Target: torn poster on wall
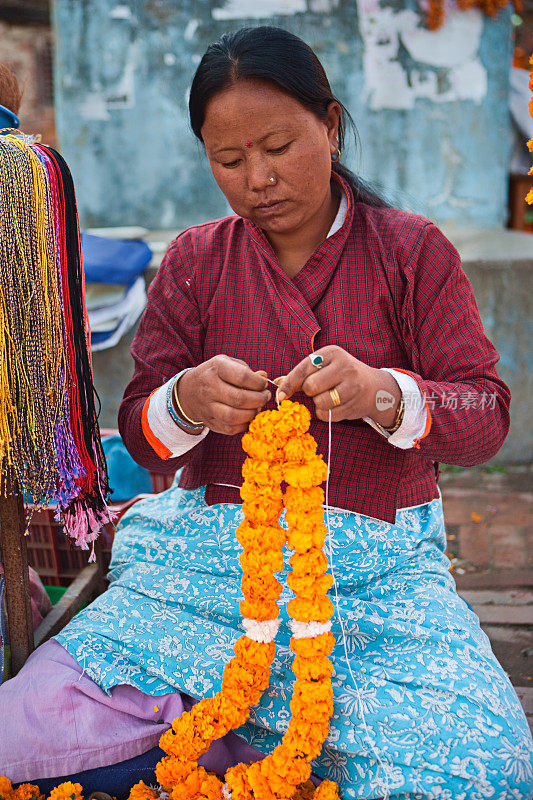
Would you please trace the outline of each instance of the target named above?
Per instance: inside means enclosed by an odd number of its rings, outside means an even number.
[[[426,98],[437,103],[469,99],[479,104],[487,94],[487,73],[479,58],[479,50],[483,26],[482,12],[473,9],[466,11],[450,10],[444,25],[436,32],[425,28],[422,16],[413,10],[403,9],[397,11],[389,6],[381,8],[379,0],[357,0],[360,33],[363,41],[364,101],[372,110],[387,109],[412,109],[417,98]]]

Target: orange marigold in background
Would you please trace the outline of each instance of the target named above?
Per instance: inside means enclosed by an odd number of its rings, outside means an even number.
[[[523,6],[522,0],[457,0],[457,6],[459,10],[464,11],[473,8],[477,8],[490,17],[496,17],[500,10],[506,7],[511,3],[516,13],[521,13]],[[431,30],[436,30],[441,27],[445,20],[445,0],[422,0],[421,6],[426,9],[426,25]]]
[[[533,189],[530,189],[526,196],[526,203],[529,203],[530,206],[533,206]],[[529,74],[529,87],[533,93],[533,69]],[[527,148],[531,154],[533,152],[533,139],[530,139],[527,144]],[[533,96],[529,102],[529,112],[533,118]],[[527,175],[533,175],[533,168],[532,166]],[[529,60],[529,61],[533,68],[533,54]]]
[[[533,205],[533,188],[530,189],[525,198],[525,199],[528,204]],[[529,87],[533,93],[533,69],[530,73]],[[527,142],[528,150],[533,153],[533,138]],[[533,118],[533,97],[529,103],[529,113]],[[528,61],[533,68],[533,54]],[[533,175],[533,168],[532,166],[528,173],[528,174]]]

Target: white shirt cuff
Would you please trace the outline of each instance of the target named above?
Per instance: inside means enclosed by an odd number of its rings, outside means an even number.
[[[172,452],[170,457],[181,456],[194,447],[206,437],[209,432],[207,427],[198,435],[189,434],[175,423],[168,410],[167,403],[167,392],[176,380],[176,375],[165,384],[152,393],[147,410],[146,420],[153,435]]]
[[[380,368],[392,375],[400,387],[404,401],[404,415],[402,423],[396,432],[390,433],[382,429],[369,417],[362,418],[377,431],[388,439],[390,444],[401,449],[409,449],[413,447],[416,440],[422,437],[426,429],[427,417],[427,409],[425,400],[414,378],[406,373],[390,368]]]

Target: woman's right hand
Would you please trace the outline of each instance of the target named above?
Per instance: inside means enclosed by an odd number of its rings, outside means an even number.
[[[184,412],[192,420],[201,421],[214,432],[229,435],[233,435],[246,431],[250,422],[271,397],[264,372],[254,373],[244,361],[224,355],[218,355],[183,374],[179,381],[178,387],[178,398]]]

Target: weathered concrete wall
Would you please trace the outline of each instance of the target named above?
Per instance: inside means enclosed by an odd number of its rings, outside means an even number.
[[[356,121],[362,144],[361,153],[346,152],[347,162],[365,177],[381,184],[399,205],[424,214],[441,223],[452,220],[465,225],[491,226],[505,224],[510,131],[507,97],[511,44],[509,12],[504,11],[493,21],[475,10],[451,13],[444,28],[434,34],[424,29],[417,0],[196,0],[54,0],[57,39],[56,106],[59,144],[74,173],[82,221],[87,225],[141,224],[154,228],[182,227],[227,213],[227,206],[212,179],[201,149],[187,126],[187,92],[196,66],[207,45],[225,31],[245,25],[274,24],[290,29],[313,46],[324,65],[333,87]]]

